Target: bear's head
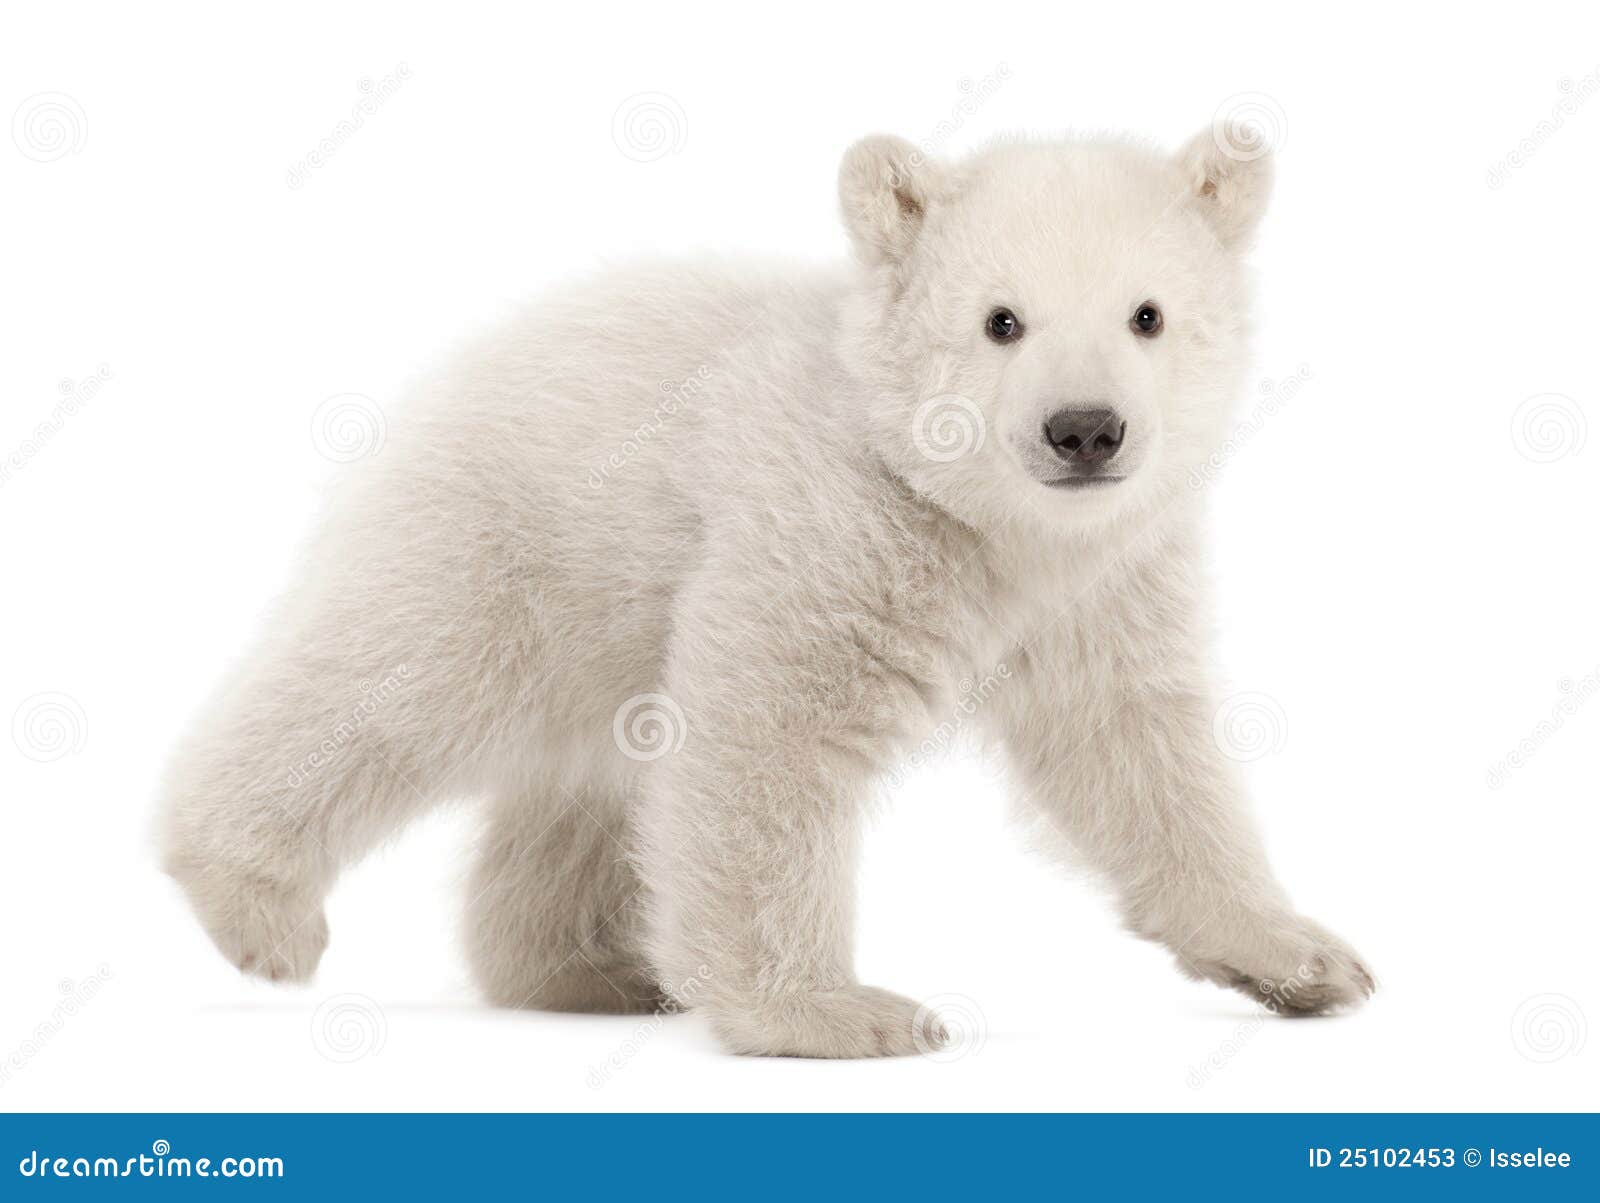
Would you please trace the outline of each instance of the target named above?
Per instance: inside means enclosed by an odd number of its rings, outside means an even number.
[[[870,391],[875,450],[910,485],[969,524],[991,531],[1017,518],[1077,529],[1171,504],[1220,440],[1245,362],[1243,255],[1270,192],[1271,163],[1259,146],[1240,150],[1207,129],[1173,157],[1122,141],[1014,141],[993,146],[957,163],[939,162],[902,139],[875,135],[853,146],[841,164],[840,191],[846,225],[864,270],[843,311],[843,351]]]

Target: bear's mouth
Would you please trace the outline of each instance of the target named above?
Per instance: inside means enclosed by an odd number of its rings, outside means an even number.
[[[1072,489],[1115,484],[1127,479],[1121,475],[1070,475],[1043,482],[1047,487],[1056,488]]]

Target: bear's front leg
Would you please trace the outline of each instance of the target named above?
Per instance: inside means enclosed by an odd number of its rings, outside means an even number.
[[[1284,1014],[1314,1014],[1363,1001],[1374,989],[1374,980],[1355,951],[1331,933],[1295,911],[1275,879],[1213,730],[1213,711],[1199,665],[1180,645],[1145,663],[1136,655],[1121,655],[1115,670],[1084,662],[1082,641],[1043,639],[1029,650],[1000,709],[1005,738],[1030,800],[1114,889],[1131,929],[1168,947],[1185,973],[1238,991]]]
[[[728,1049],[741,1054],[842,1058],[902,1055],[939,1048],[947,1036],[937,1018],[909,998],[858,983],[853,968],[854,882],[858,827],[874,779],[920,702],[905,682],[849,637],[813,629],[789,634],[770,613],[758,621],[724,623],[714,636],[704,629],[679,631],[664,690],[681,714],[683,743],[647,766],[637,815],[643,876],[650,900],[652,957],[659,979],[676,1002],[704,1014]]]

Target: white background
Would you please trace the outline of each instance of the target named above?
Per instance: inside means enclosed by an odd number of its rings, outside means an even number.
[[[251,21],[204,5],[163,15],[53,3],[11,10],[0,52],[0,108],[60,117],[0,139],[0,539],[0,917],[0,1107],[8,1109],[1593,1109],[1600,1066],[1595,851],[1600,844],[1600,560],[1595,198],[1600,188],[1600,23],[1591,7],[1522,5],[1487,28],[1463,24],[1465,10],[1305,13],[1285,4],[1202,14],[1194,6],[918,5],[537,8],[421,16],[395,8],[276,7]],[[443,811],[343,879],[329,905],[334,939],[313,985],[288,991],[241,979],[214,952],[152,860],[150,813],[163,757],[205,693],[251,636],[336,465],[319,453],[312,418],[328,396],[359,392],[382,408],[424,364],[519,300],[599,260],[716,249],[838,258],[835,164],[857,135],[889,130],[954,153],[1003,130],[1132,129],[1174,146],[1245,92],[1280,142],[1280,182],[1260,244],[1259,391],[1240,400],[1249,431],[1213,487],[1221,657],[1228,693],[1248,693],[1247,773],[1277,866],[1301,906],[1362,949],[1383,987],[1365,1012],[1328,1021],[1258,1021],[1247,1000],[1180,978],[1162,952],[1122,934],[1105,902],[1021,845],[993,773],[963,757],[909,782],[871,835],[859,964],[866,981],[948,1002],[967,1039],[955,1060],[860,1063],[761,1062],[720,1056],[699,1021],[492,1013],[473,998],[456,934],[471,810]],[[406,76],[351,136],[291,188],[288,176],[383,78]],[[661,93],[662,143],[617,117],[638,93]]]

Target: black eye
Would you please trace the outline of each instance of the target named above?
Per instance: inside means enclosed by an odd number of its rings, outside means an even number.
[[[989,315],[986,325],[986,331],[989,337],[997,342],[1013,341],[1020,337],[1023,331],[1022,324],[1011,311],[999,307]]]
[[[1160,309],[1150,302],[1146,302],[1137,309],[1130,320],[1130,327],[1135,333],[1145,337],[1152,337],[1160,332],[1163,326],[1163,319]]]

